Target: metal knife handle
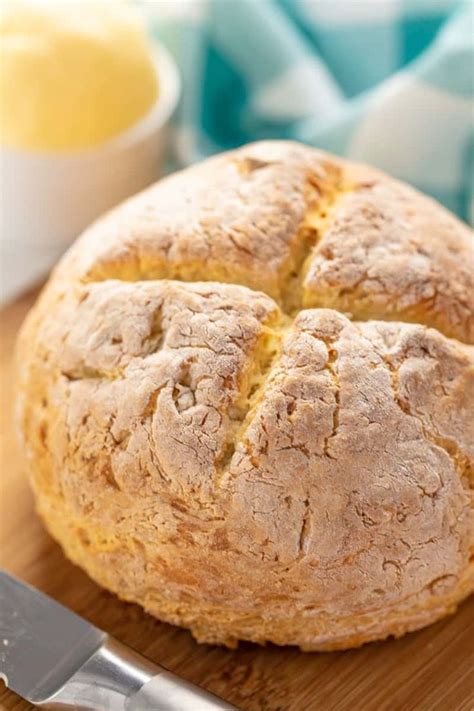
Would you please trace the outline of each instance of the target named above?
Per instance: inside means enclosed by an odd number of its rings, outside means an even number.
[[[198,687],[181,679],[168,671],[163,670],[143,686],[141,690],[129,699],[125,707],[127,711],[237,711],[235,707]]]
[[[42,701],[39,706],[52,709],[74,709],[78,711],[236,711],[235,707],[198,687],[185,681],[141,656],[112,638],[107,638],[103,645],[80,667],[62,688],[53,696]]]

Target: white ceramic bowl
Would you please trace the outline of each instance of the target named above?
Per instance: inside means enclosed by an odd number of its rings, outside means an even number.
[[[162,169],[163,150],[165,146],[167,124],[179,98],[180,88],[179,76],[173,59],[161,45],[154,48],[154,59],[159,85],[159,94],[156,102],[148,114],[124,132],[94,148],[69,152],[53,153],[15,150],[2,148],[0,152],[0,234],[1,262],[0,299],[5,300],[11,298],[46,273],[59,256],[85,227],[101,214],[124,199],[140,190],[158,178]]]

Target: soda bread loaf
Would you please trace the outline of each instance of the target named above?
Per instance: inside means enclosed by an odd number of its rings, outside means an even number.
[[[291,142],[262,142],[213,158],[164,180],[112,211],[85,233],[63,258],[23,327],[18,350],[20,427],[39,514],[68,557],[100,584],[165,621],[188,627],[199,641],[233,646],[240,640],[298,645],[306,651],[345,648],[420,628],[452,612],[473,588],[471,498],[474,439],[471,406],[474,388],[473,242],[470,230],[435,202],[381,173]]]

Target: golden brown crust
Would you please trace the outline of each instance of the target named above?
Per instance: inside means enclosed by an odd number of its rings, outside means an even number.
[[[90,229],[66,255],[23,329],[20,342],[20,421],[39,512],[68,555],[101,584],[166,620],[189,627],[199,640],[233,645],[240,639],[298,645],[305,649],[342,648],[418,628],[450,612],[472,589],[470,493],[474,444],[470,408],[474,388],[473,309],[469,302],[469,229],[426,198],[376,172],[292,143],[266,142],[223,155],[166,180],[125,204]]]
[[[474,291],[472,234],[468,228],[427,198],[392,180],[373,178],[365,180],[341,198],[329,225],[308,264],[304,284],[303,306],[325,306],[349,313],[357,320],[379,319],[401,320],[434,326],[446,335],[470,343],[474,343],[473,295]]]

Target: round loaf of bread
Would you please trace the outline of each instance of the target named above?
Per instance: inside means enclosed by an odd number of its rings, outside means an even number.
[[[85,233],[63,258],[23,327],[18,350],[20,427],[40,516],[68,556],[100,584],[165,621],[188,627],[199,641],[233,646],[240,640],[299,645],[304,651],[344,648],[423,627],[450,612],[473,590],[471,492],[474,440],[472,411],[474,376],[473,242],[470,230],[435,202],[381,173],[291,142],[262,142],[213,158],[164,180],[112,211]]]

